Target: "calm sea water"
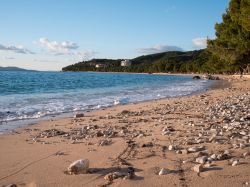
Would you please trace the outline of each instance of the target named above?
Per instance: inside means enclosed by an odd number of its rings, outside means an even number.
[[[88,110],[92,110],[115,105],[169,97],[183,96],[204,90],[212,83],[204,80],[192,80],[192,77],[186,76],[161,75],[139,74],[98,73],[53,72],[0,72],[0,132],[6,131],[16,127],[22,120],[38,119],[49,116]]]

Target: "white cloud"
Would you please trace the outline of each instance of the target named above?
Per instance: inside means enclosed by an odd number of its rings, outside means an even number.
[[[151,54],[164,52],[171,51],[183,51],[183,49],[179,47],[175,46],[161,45],[155,45],[155,46],[148,48],[143,48],[137,49],[137,52],[144,54]]]
[[[207,47],[207,38],[194,38],[192,41],[193,45],[195,49],[202,49]]]
[[[65,55],[70,56],[79,60],[88,60],[94,57],[97,53],[97,52],[90,50],[78,51],[77,49],[79,48],[78,44],[68,41],[59,42],[57,41],[51,41],[47,38],[41,38],[36,42],[34,43],[38,44],[37,43],[49,50],[49,52],[53,52],[51,53],[56,56]],[[37,61],[36,59],[35,61]],[[43,62],[45,62],[44,60]]]
[[[78,57],[79,58],[82,60],[88,60],[94,57],[97,53],[97,52],[89,50],[85,50],[87,51],[82,51],[76,52],[76,54]]]
[[[35,54],[35,53],[27,49],[23,46],[22,45],[14,46],[5,46],[1,44],[0,45],[0,50],[4,51],[8,51],[16,53],[25,54]]]
[[[45,47],[50,51],[55,53],[56,54],[60,55],[61,54],[67,54],[72,53],[69,51],[77,49],[80,47],[75,43],[67,41],[60,42],[54,41],[50,41],[49,39],[45,38],[40,38],[38,42],[41,45]]]

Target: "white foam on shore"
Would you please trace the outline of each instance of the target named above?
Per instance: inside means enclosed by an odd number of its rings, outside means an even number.
[[[16,128],[16,126],[12,124],[21,120],[36,119],[42,118],[48,116],[57,115],[65,113],[73,113],[79,111],[94,110],[112,106],[151,100],[169,97],[175,97],[189,95],[203,90],[207,88],[210,82],[204,80],[196,81],[190,80],[185,82],[181,82],[176,85],[154,85],[140,86],[129,88],[117,89],[104,89],[94,90],[91,92],[87,92],[83,90],[59,93],[34,94],[3,96],[0,97],[0,132]]]

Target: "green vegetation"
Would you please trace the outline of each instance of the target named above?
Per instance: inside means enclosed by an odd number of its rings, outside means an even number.
[[[250,67],[250,0],[231,0],[228,8],[226,12],[223,16],[223,22],[215,25],[216,33],[216,38],[213,40],[208,40],[208,48],[203,50],[190,51],[186,52],[175,51],[141,56],[131,60],[132,65],[128,67],[121,67],[121,60],[103,59],[94,59],[77,63],[63,68],[62,71],[87,71],[118,72],[170,72],[174,73],[178,72],[183,73],[188,73],[192,72],[199,73],[228,73],[243,72],[243,70]],[[98,63],[101,67],[95,68]]]
[[[242,73],[250,62],[250,0],[230,0],[229,7],[226,12],[222,17],[224,22],[215,25],[216,33],[216,40],[208,40],[208,49],[212,54],[213,58],[217,58],[218,61],[225,61],[229,65],[234,66],[235,69],[239,69]]]
[[[215,57],[211,57],[211,54],[206,50],[195,50],[197,51],[181,52],[178,51],[174,52],[167,52],[149,55],[142,56],[132,59],[131,60],[132,65],[128,67],[121,67],[121,59],[117,60],[107,59],[92,59],[94,60],[80,62],[63,68],[62,71],[88,71],[111,72],[140,72],[138,73],[144,72],[148,73],[153,72],[165,72],[178,73],[176,72],[187,73],[195,72],[202,73],[213,73],[234,72],[233,68],[223,61],[219,60]],[[96,68],[96,64],[101,64],[103,67]]]

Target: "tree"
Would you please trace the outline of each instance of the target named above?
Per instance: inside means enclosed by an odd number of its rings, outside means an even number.
[[[236,67],[242,72],[244,68],[248,66],[250,62],[250,0],[231,0],[229,4],[229,8],[227,9],[225,14],[221,17],[223,18],[223,22],[215,25],[216,35],[216,39],[212,40],[208,40],[208,50],[214,55],[220,59],[223,60]]]

